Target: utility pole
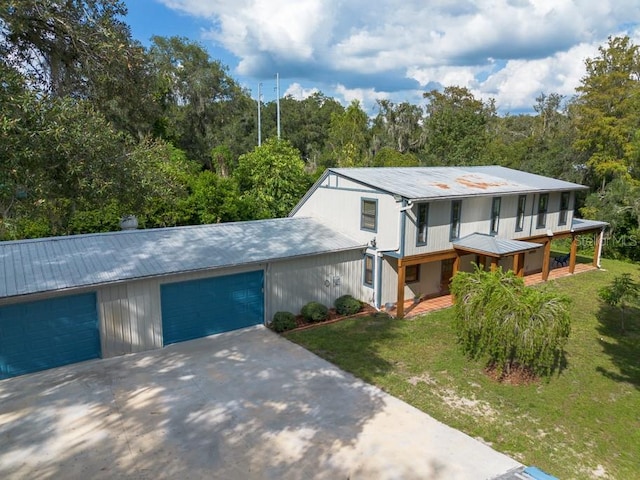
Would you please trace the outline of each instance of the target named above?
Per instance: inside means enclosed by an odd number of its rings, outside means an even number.
[[[259,83],[258,90],[258,107],[257,105],[258,111],[258,146],[261,146],[261,107],[262,87],[262,83]]]
[[[279,80],[279,75],[280,74],[276,73],[276,86],[277,108],[277,138],[280,139],[281,137],[280,116],[280,101]]]

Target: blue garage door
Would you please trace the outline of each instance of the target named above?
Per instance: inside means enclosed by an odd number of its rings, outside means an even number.
[[[264,314],[263,271],[255,271],[246,273],[161,285],[161,302],[164,345],[170,344],[233,330],[263,323]]]
[[[95,293],[89,293],[0,307],[0,379],[100,357],[100,341]]]

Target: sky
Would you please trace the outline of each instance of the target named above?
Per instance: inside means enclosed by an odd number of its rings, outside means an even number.
[[[258,85],[262,83],[263,102],[274,101],[278,92],[300,100],[318,91],[345,104],[357,99],[368,114],[375,116],[377,99],[424,105],[423,93],[448,86],[463,86],[484,101],[494,98],[500,114],[530,113],[538,95],[556,93],[571,98],[585,73],[585,59],[598,56],[598,47],[606,46],[608,37],[627,35],[640,46],[640,0],[223,0],[125,0],[129,13],[125,20],[130,26],[134,38],[149,46],[151,36],[182,36],[201,44],[212,57],[228,67],[230,75],[257,99]]]

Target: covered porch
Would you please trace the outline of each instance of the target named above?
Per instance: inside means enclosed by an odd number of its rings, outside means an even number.
[[[404,302],[403,317],[397,317],[397,308],[394,306],[391,310],[387,311],[392,317],[401,318],[411,318],[422,314],[447,308],[453,306],[453,297],[449,294],[423,300],[417,304],[410,300]],[[529,286],[546,282],[546,281],[595,270],[599,268],[591,263],[579,263],[574,266],[573,272],[571,272],[569,266],[559,267],[550,269],[547,280],[543,280],[542,276],[542,272],[528,275],[524,277],[525,284]]]
[[[607,224],[603,222],[573,219],[571,230],[554,234],[549,231],[547,235],[519,240],[504,239],[480,233],[475,233],[451,243],[454,250],[417,255],[398,259],[397,294],[397,301],[391,311],[396,318],[403,318],[406,313],[413,312],[424,303],[431,302],[431,305],[439,305],[440,299],[448,296],[448,289],[443,291],[444,295],[417,303],[405,300],[406,267],[445,260],[452,261],[451,277],[459,271],[461,256],[472,254],[476,254],[476,263],[492,270],[497,269],[503,259],[511,258],[509,268],[521,277],[525,277],[525,254],[542,248],[542,258],[540,270],[528,276],[542,282],[557,277],[560,273],[550,276],[552,272],[566,272],[566,276],[576,273],[577,263],[578,240],[581,235],[595,235],[593,258],[590,269],[599,268],[604,232]],[[571,238],[570,252],[561,258],[551,258],[551,240]],[[585,267],[580,266],[580,271],[585,271]]]

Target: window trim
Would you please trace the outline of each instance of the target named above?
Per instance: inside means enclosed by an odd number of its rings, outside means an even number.
[[[363,262],[363,285],[367,287],[373,288],[374,284],[374,255],[370,254],[365,254]],[[369,269],[367,268],[368,262],[369,260],[372,268]],[[370,281],[367,281],[368,277],[368,273],[370,270]]]
[[[420,280],[420,266],[421,265],[418,264],[414,265],[410,265],[405,267],[405,284],[414,283],[418,283]],[[409,273],[409,269],[414,269],[415,267],[415,274],[410,276]]]
[[[518,195],[516,219],[516,225],[515,232],[522,232],[524,229],[524,225],[526,213],[526,205],[527,195]],[[522,200],[522,205],[520,204]]]
[[[462,200],[452,200],[451,205],[450,228],[450,241],[457,240],[460,234],[461,214]],[[457,218],[454,217],[455,210],[454,204],[458,206],[457,211]],[[454,225],[454,218],[456,221]]]
[[[538,229],[545,228],[546,224],[549,202],[549,193],[539,194],[538,203],[537,215],[536,228]],[[540,208],[543,206],[544,204],[544,208]]]
[[[499,230],[500,217],[501,207],[501,197],[492,197],[491,214],[490,235],[497,235]],[[497,205],[497,212],[496,209],[496,203]]]
[[[374,198],[368,198],[362,197],[361,200],[360,223],[360,229],[364,231],[368,231],[370,232],[377,233],[378,219],[378,199]],[[374,203],[375,212],[373,216],[373,228],[368,228],[370,227],[365,226],[364,222],[365,216],[365,211],[364,209],[365,203]],[[369,218],[369,216],[366,217]]]
[[[429,212],[429,203],[419,203],[417,208],[416,217],[416,246],[423,246],[427,245],[428,241],[428,234]],[[420,239],[422,231],[421,226],[424,226],[424,239],[422,240]],[[421,211],[424,207],[424,218],[421,218]]]
[[[570,203],[570,191],[565,191],[560,193],[560,204],[558,222],[558,226],[562,226],[567,225],[569,205]],[[566,204],[563,204],[563,199],[566,199]]]

